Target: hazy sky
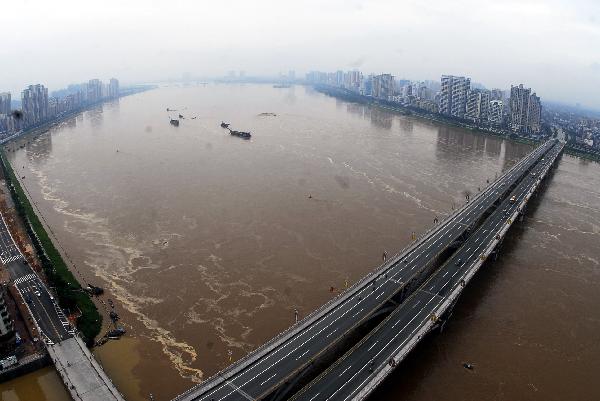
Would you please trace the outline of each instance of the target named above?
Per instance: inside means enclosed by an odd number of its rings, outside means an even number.
[[[0,0],[0,91],[9,90],[18,98],[24,85],[41,82],[52,90],[92,78],[106,79],[115,76],[123,82],[141,82],[181,76],[185,71],[194,76],[222,76],[229,70],[244,70],[249,75],[266,75],[294,69],[299,76],[310,70],[359,69],[366,73],[390,72],[398,77],[413,79],[439,79],[441,74],[466,75],[488,87],[508,88],[511,83],[523,83],[533,88],[544,99],[583,104],[600,109],[600,0],[457,0],[333,1],[187,0]]]

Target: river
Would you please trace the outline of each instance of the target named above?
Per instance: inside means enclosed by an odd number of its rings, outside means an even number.
[[[221,368],[241,357],[293,323],[295,307],[303,317],[333,296],[329,287],[342,288],[378,265],[384,250],[391,254],[410,242],[412,232],[421,233],[459,204],[530,151],[532,147],[334,99],[304,87],[273,88],[269,85],[210,84],[202,86],[169,86],[106,103],[69,120],[41,135],[24,138],[8,147],[10,160],[60,245],[74,265],[78,279],[107,288],[102,302],[112,299],[128,333],[126,338],[106,344],[95,352],[108,373],[129,401],[147,400],[152,393],[157,400],[168,400]],[[379,400],[465,400],[469,399],[526,400],[600,399],[600,387],[594,382],[600,367],[600,291],[600,165],[564,155],[550,182],[531,205],[524,222],[513,229],[498,261],[487,266],[466,290],[443,333],[430,335],[372,398]],[[231,136],[218,124],[229,121],[233,129],[253,131],[249,141]],[[178,128],[168,124],[178,113],[184,116]],[[476,365],[472,372],[461,367],[463,361]],[[11,383],[0,385],[3,400],[6,390]]]

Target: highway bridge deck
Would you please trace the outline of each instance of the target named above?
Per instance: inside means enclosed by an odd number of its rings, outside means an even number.
[[[482,220],[528,175],[531,168],[553,148],[555,142],[549,141],[538,147],[463,207],[405,250],[356,284],[338,298],[324,306],[300,323],[237,363],[176,398],[176,400],[210,400],[259,399],[269,397],[274,399],[287,397],[286,390],[294,386],[296,380],[302,377],[316,359],[323,356],[325,352],[340,344],[353,330],[369,321],[377,311],[390,302],[401,302],[412,294],[429,275],[428,269],[437,268],[434,261],[457,241],[464,241],[471,228],[477,226],[473,223]],[[415,297],[425,296],[418,292]],[[423,314],[428,308],[423,306]]]
[[[538,163],[534,168],[502,203],[453,255],[414,293],[375,329],[327,370],[295,396],[293,400],[336,400],[363,399],[394,369],[421,338],[432,328],[440,323],[440,318],[456,299],[464,287],[497,245],[516,218],[520,214],[528,201],[562,149],[562,145],[557,145],[549,153],[543,162]]]

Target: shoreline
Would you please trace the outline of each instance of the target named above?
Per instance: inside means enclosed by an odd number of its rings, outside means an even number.
[[[28,135],[34,134],[40,134],[61,123],[72,117],[79,115],[79,114],[90,110],[94,107],[128,96],[154,89],[157,87],[149,85],[137,88],[133,88],[120,94],[118,97],[111,99],[105,99],[98,102],[86,105],[70,111],[62,115],[56,117],[51,120],[46,121],[37,126],[31,127],[7,137],[0,139],[0,146],[3,146],[13,141]]]
[[[476,133],[483,134],[526,144],[534,145],[543,141],[545,139],[533,139],[520,136],[511,136],[510,133],[498,130],[487,129],[483,127],[472,125],[471,124],[446,117],[437,113],[428,112],[424,110],[398,104],[375,99],[339,88],[323,85],[309,85],[317,91],[333,97],[352,102],[364,104],[386,110],[406,116],[410,116],[425,120],[434,122],[448,126],[457,127]]]
[[[447,118],[436,113],[431,113],[411,107],[404,106],[374,99],[339,88],[323,85],[316,85],[308,84],[308,86],[323,94],[351,102],[363,104],[375,107],[406,116],[415,117],[419,119],[429,121],[448,126],[464,129],[477,134],[489,136],[524,144],[535,145],[541,142],[541,140],[533,139],[520,136],[511,136],[510,133],[492,130]],[[565,153],[573,157],[600,163],[600,156],[581,149],[572,148],[567,142],[564,149]]]
[[[445,117],[437,113],[433,113],[412,107],[404,106],[390,102],[381,101],[339,88],[326,85],[318,85],[307,84],[320,93],[351,102],[365,104],[406,116],[412,116],[424,120],[438,123],[453,127],[461,128],[477,134],[491,136],[524,144],[535,145],[542,141],[515,135],[514,137],[508,132],[492,130],[470,124]],[[565,153],[573,157],[600,163],[600,154],[591,153],[584,149],[574,148],[568,142],[564,149]]]
[[[41,221],[17,178],[5,152],[0,150],[0,163],[10,195],[15,205],[16,213],[23,223],[33,246],[36,254],[41,263],[47,281],[54,288],[58,300],[62,307],[72,310],[77,308],[81,314],[77,317],[77,328],[82,332],[87,344],[93,344],[95,338],[100,332],[103,319],[99,312],[90,295],[84,292],[80,283],[68,267],[61,254],[56,248],[52,240]]]

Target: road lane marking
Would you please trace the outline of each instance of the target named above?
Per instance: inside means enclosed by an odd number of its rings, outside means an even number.
[[[506,172],[504,177],[486,190],[486,194],[480,199],[481,203],[494,194],[489,189],[497,186],[499,182],[506,182],[507,179],[513,180],[516,174],[522,175],[522,172],[532,164],[532,160],[536,153],[541,151],[540,149],[536,149],[536,151],[532,153],[518,163]],[[474,207],[475,203],[472,203],[459,213],[452,217],[452,219],[444,223],[444,227],[448,229],[454,227],[450,223],[461,216],[470,216],[474,211]],[[316,324],[311,324],[304,332],[300,333],[301,335],[293,336],[288,343],[282,347],[278,347],[276,351],[270,355],[262,359],[265,360],[277,353],[291,343],[298,340],[303,334],[310,333],[313,329],[318,328],[318,323]],[[302,346],[326,329],[356,307],[362,300],[352,306],[341,315],[336,318],[324,328],[320,330],[307,340],[303,342],[300,346]],[[399,262],[388,267],[388,271],[392,271],[393,268],[399,266]],[[364,296],[364,288],[359,292],[354,294],[354,296]],[[439,235],[438,231],[431,234],[430,240]],[[253,365],[251,368],[240,374],[248,373],[248,372],[258,365]],[[284,358],[281,358],[270,366],[267,369],[280,362]],[[406,253],[409,254],[413,252],[417,249],[412,249]],[[366,301],[370,294],[367,294],[364,299]],[[328,311],[324,316],[330,315]],[[217,390],[213,390],[209,395],[215,392]],[[400,273],[396,273],[395,276]]]
[[[370,351],[378,342],[378,340],[374,342],[367,350],[368,351]]]
[[[237,392],[243,396],[245,398],[250,401],[255,401],[251,396],[241,389],[235,385],[232,381],[226,380],[227,384],[234,388],[235,392]]]
[[[272,379],[276,376],[276,373],[274,374],[260,384],[262,386]]]
[[[311,350],[309,349],[307,350],[295,359],[297,360],[301,359],[304,356]]]

